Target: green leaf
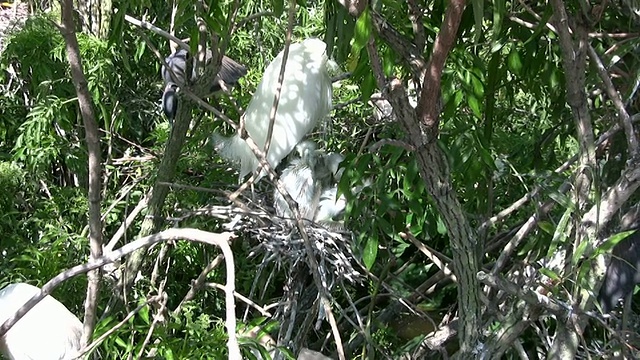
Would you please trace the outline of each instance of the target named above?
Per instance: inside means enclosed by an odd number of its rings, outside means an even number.
[[[367,269],[371,270],[371,269],[375,262],[377,256],[378,246],[378,240],[376,236],[370,236],[366,242],[363,254],[363,261]]]
[[[172,360],[176,358],[175,357],[171,348],[167,348],[164,352],[163,354],[164,358],[168,360]]]
[[[362,100],[365,104],[367,102],[375,90],[376,88],[376,82],[373,73],[368,73],[364,78],[361,85],[363,86],[361,87],[362,93]]]
[[[560,280],[560,278],[557,273],[547,268],[542,268],[538,271],[540,271],[540,273],[548,277],[553,280]]]
[[[473,11],[475,23],[475,34],[474,41],[477,42],[479,41],[482,35],[482,26],[484,15],[484,0],[473,0],[472,4],[473,6]]]
[[[140,317],[141,317],[145,324],[150,324],[149,314],[149,310],[148,306],[144,306],[146,307],[142,307],[139,313]]]
[[[542,221],[538,222],[538,227],[546,233],[550,235],[553,234],[555,230],[555,226],[551,223],[547,221]]]
[[[361,49],[365,47],[370,38],[372,26],[371,25],[371,18],[369,10],[365,8],[365,11],[359,16],[357,21],[356,21],[354,37],[353,38],[355,46],[359,47]]]
[[[136,54],[135,52],[134,58],[136,61],[137,62],[141,59],[143,54],[144,54],[146,47],[146,41],[145,43],[144,41],[139,43],[136,49]]]
[[[123,348],[127,348],[128,346],[128,342],[123,339],[119,336],[116,336],[115,341],[115,343]]]
[[[476,117],[481,117],[482,113],[481,108],[481,104],[477,97],[471,94],[470,93],[467,99],[468,104],[471,109]]]
[[[272,0],[272,4],[274,11],[276,17],[277,17],[281,16],[284,10],[284,0]]]
[[[495,163],[493,158],[491,155],[490,151],[484,147],[480,146],[477,150],[483,163],[489,168],[491,169],[495,169]],[[487,169],[482,169],[483,172]]]
[[[438,234],[443,235],[447,234],[447,229],[445,224],[444,223],[444,222],[440,216],[438,216],[437,219],[437,230]]]
[[[582,241],[575,250],[572,257],[572,265],[577,265],[580,261],[582,257],[583,253],[584,254],[588,247],[589,243],[588,241]]]
[[[494,41],[500,37],[502,32],[504,17],[506,13],[505,2],[504,0],[493,0],[493,27],[492,36]]]
[[[368,9],[361,14],[356,22],[354,31],[353,40],[349,57],[348,64],[348,68],[350,71],[354,71],[360,59],[360,54],[367,44],[370,38],[372,29],[370,14]]]
[[[508,56],[507,61],[508,67],[510,71],[517,75],[520,75],[523,67],[523,64],[519,53],[514,47]]]
[[[618,233],[608,238],[599,246],[597,248],[594,252],[593,257],[601,254],[608,253],[619,243],[636,232],[640,230],[629,230],[631,231],[626,231]]]

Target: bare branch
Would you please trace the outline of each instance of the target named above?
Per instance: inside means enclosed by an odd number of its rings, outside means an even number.
[[[631,118],[625,108],[625,106],[611,79],[607,70],[593,47],[588,43],[588,54],[597,70],[600,77],[603,82],[604,88],[609,98],[612,102],[617,112],[619,121],[625,132],[627,142],[629,159],[638,155],[638,140],[631,122]]]
[[[438,105],[441,95],[441,79],[446,59],[454,44],[456,39],[457,32],[465,6],[465,0],[451,0],[447,8],[441,29],[436,38],[432,55],[427,65],[422,87],[423,89],[416,109],[420,122],[427,126],[428,135],[427,141],[434,141],[438,134],[439,114],[440,108]]]
[[[74,25],[73,2],[69,0],[65,0],[61,2],[62,10],[62,22],[60,26],[60,30],[65,40],[68,59],[70,65],[72,77],[84,126],[89,160],[88,166],[89,172],[88,206],[89,210],[89,231],[90,259],[96,259],[102,256],[102,232],[100,191],[101,185],[101,159],[100,140],[98,126],[93,109],[92,101],[84,72]],[[100,271],[96,270],[88,273],[87,295],[85,301],[85,307],[83,333],[80,345],[85,346],[92,336],[96,322],[97,299],[100,283]]]
[[[260,312],[262,316],[268,317],[272,317],[273,315],[264,308],[255,303],[245,296],[237,292],[234,292],[234,295],[239,299]],[[207,283],[206,286],[217,289],[221,290],[225,290],[225,286],[222,285],[217,283]]]
[[[223,253],[227,270],[227,280],[225,292],[226,310],[226,325],[229,338],[228,342],[230,359],[240,359],[240,352],[235,331],[236,323],[234,291],[235,291],[235,276],[233,254],[229,246],[228,242],[234,235],[228,232],[218,234],[190,228],[176,229],[174,228],[136,240],[98,258],[91,260],[84,264],[78,265],[59,274],[42,286],[40,293],[29,300],[11,317],[6,320],[0,327],[0,338],[32,308],[64,281],[83,273],[99,268],[135,251],[163,241],[176,241],[182,239],[220,247]]]
[[[210,272],[216,268],[221,263],[223,259],[223,255],[221,253],[204,268],[196,279],[191,282],[191,286],[189,290],[177,307],[171,312],[175,315],[179,314],[182,307],[186,302],[192,300],[195,296],[198,290],[204,286],[207,276]]]

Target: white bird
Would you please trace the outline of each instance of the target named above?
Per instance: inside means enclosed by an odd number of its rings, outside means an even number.
[[[337,185],[324,190],[321,194],[317,212],[315,216],[314,221],[320,224],[327,225],[332,225],[341,224],[343,215],[346,208],[346,199],[343,193],[338,197],[337,195]],[[335,228],[333,225],[331,228]]]
[[[53,360],[74,358],[80,347],[80,340],[82,333],[82,324],[75,315],[68,310],[64,305],[52,297],[48,295],[19,320],[0,340],[0,352],[7,358],[11,360]],[[40,288],[24,283],[15,283],[7,286],[0,291],[0,324],[4,323],[11,316],[23,305],[35,295],[40,292]]]
[[[300,157],[291,161],[289,165],[282,173],[280,179],[284,187],[297,204],[302,219],[313,220],[317,207],[321,190],[321,185],[316,172],[316,166],[318,163],[318,154],[315,143],[308,141],[303,141],[296,147]],[[292,218],[293,215],[283,195],[276,189],[274,195],[274,202],[277,216]]]
[[[344,230],[344,217],[347,205],[347,200],[344,194],[338,195],[338,185],[341,176],[344,169],[340,169],[338,172],[333,171],[335,175],[334,179],[335,183],[331,186],[324,189],[320,196],[320,198],[317,211],[314,218],[315,222],[332,231]],[[371,186],[371,180],[365,180],[363,184],[350,189],[351,194],[358,194],[366,187]],[[341,157],[339,164],[344,158]],[[338,160],[334,159],[334,164]],[[333,168],[337,169],[337,166]]]
[[[300,43],[290,44],[279,103],[274,122],[272,141],[267,156],[269,163],[274,169],[317,124],[328,115],[332,107],[332,85],[327,66],[326,44],[319,39],[311,38]],[[264,150],[269,123],[269,115],[272,108],[283,56],[282,50],[265,70],[263,77],[245,113],[245,125],[247,132],[260,148]],[[240,181],[248,174],[256,170],[259,162],[244,140],[237,134],[228,139],[214,133],[213,142],[220,155],[227,160],[240,163]],[[263,170],[258,176],[257,181],[266,174]]]
[[[317,217],[318,206],[324,192],[338,182],[342,172],[339,168],[340,163],[345,159],[342,155],[335,153],[326,154],[322,151],[316,149],[315,143],[308,141],[303,141],[295,147],[301,157],[291,161],[289,165],[282,173],[280,179],[284,187],[297,204],[302,219],[313,220]],[[276,214],[282,217],[293,217],[286,200],[276,188],[274,195]]]

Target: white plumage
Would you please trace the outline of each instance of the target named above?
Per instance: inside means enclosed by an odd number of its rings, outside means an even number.
[[[337,185],[327,189],[322,192],[318,206],[318,210],[315,216],[315,221],[321,224],[326,223],[337,223],[341,222],[346,206],[346,197],[342,194],[337,198]]]
[[[13,360],[50,360],[69,359],[74,357],[79,349],[82,332],[82,323],[61,303],[52,297],[47,296],[26,314],[0,339],[0,351],[7,358]],[[17,283],[9,285],[0,291],[0,324],[4,323],[11,316],[32,297],[40,292],[40,288],[24,283]]]
[[[311,350],[307,348],[302,348],[297,358],[297,360],[333,360],[332,358],[328,357],[321,353],[316,351]]]
[[[266,159],[274,169],[311,130],[316,126],[317,122],[328,115],[332,106],[332,86],[327,67],[326,44],[318,39],[308,39],[302,42],[290,45],[278,108],[275,119],[272,140]],[[245,113],[245,125],[248,133],[261,149],[264,149],[269,123],[269,115],[272,108],[283,56],[282,50],[265,70],[263,77]],[[222,158],[240,163],[240,181],[248,174],[256,170],[259,162],[244,140],[237,135],[227,139],[215,133],[212,139]],[[261,172],[258,180],[266,173]]]
[[[313,220],[316,210],[321,190],[321,185],[316,172],[316,166],[318,162],[318,155],[315,144],[309,140],[301,143],[296,147],[300,157],[291,161],[289,165],[282,173],[280,179],[284,187],[298,205],[298,209],[302,219]],[[285,199],[276,188],[274,196],[275,209],[278,216],[292,218],[293,216]]]
[[[322,151],[316,149],[315,143],[308,141],[303,141],[295,147],[301,157],[291,161],[289,165],[282,173],[280,179],[284,187],[298,205],[301,218],[309,220],[316,220],[322,194],[338,182],[342,171],[339,171],[339,165],[345,159],[342,155],[335,153],[326,154]],[[276,214],[282,217],[294,217],[286,201],[279,191],[275,190],[274,199]]]

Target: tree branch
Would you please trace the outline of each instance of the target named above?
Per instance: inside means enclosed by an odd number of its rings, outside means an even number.
[[[57,275],[42,286],[40,293],[29,300],[11,317],[6,320],[0,327],[0,338],[32,308],[64,281],[76,276],[101,267],[117,260],[142,248],[146,248],[160,242],[184,240],[220,247],[225,258],[226,272],[225,298],[226,306],[226,326],[229,338],[228,343],[231,360],[241,359],[235,330],[236,326],[235,303],[234,295],[235,287],[235,275],[233,254],[228,242],[234,236],[231,232],[217,233],[212,233],[196,229],[187,228],[179,229],[174,228],[136,240],[125,245],[120,248],[98,258],[92,259],[87,263],[75,266]]]
[[[432,55],[427,65],[422,87],[423,89],[416,109],[419,121],[426,125],[427,129],[427,141],[433,141],[438,137],[439,114],[440,108],[438,104],[441,95],[441,79],[446,59],[454,44],[457,37],[457,32],[465,6],[465,0],[450,0],[441,29],[436,38]]]
[[[100,142],[98,127],[92,105],[92,101],[82,66],[77,38],[74,30],[73,5],[72,0],[63,0],[61,4],[62,8],[62,22],[60,26],[60,30],[65,40],[67,54],[71,71],[73,83],[77,94],[78,102],[83,121],[88,154],[89,180],[88,189],[89,229],[90,259],[98,259],[102,254],[102,229],[100,191],[101,165]],[[92,336],[96,322],[97,299],[99,291],[100,279],[100,270],[88,272],[88,280],[83,329],[83,334],[81,340],[81,346],[86,346]]]

